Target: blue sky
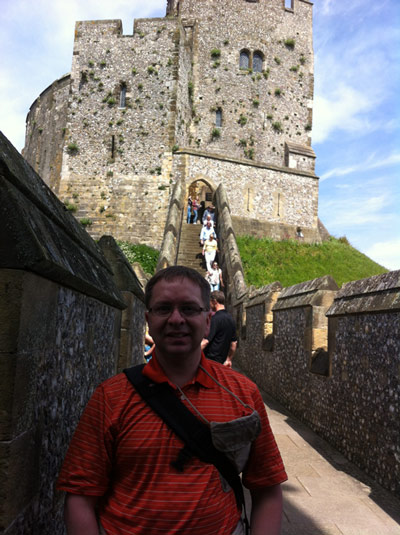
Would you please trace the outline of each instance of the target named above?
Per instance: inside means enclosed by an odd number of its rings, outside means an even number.
[[[330,233],[337,237],[346,236],[352,245],[388,269],[400,269],[400,0],[314,0],[315,95],[312,140],[317,157],[316,172],[320,179],[319,216]],[[0,129],[20,151],[24,144],[25,119],[31,103],[53,81],[70,71],[75,21],[94,19],[122,19],[125,33],[132,33],[134,18],[164,16],[166,0],[68,0],[35,0],[2,0],[0,15],[0,103]]]

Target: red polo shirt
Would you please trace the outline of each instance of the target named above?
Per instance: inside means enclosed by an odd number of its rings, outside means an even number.
[[[219,474],[215,467],[194,458],[186,465],[183,473],[177,472],[170,464],[177,456],[184,444],[147,405],[122,373],[104,382],[96,389],[83,414],[72,440],[58,479],[58,489],[75,494],[99,496],[99,517],[107,535],[128,534],[141,535],[156,534],[231,535],[240,517],[233,491],[223,492]],[[263,402],[255,384],[242,375],[202,356],[201,364],[209,373],[246,403],[259,412],[262,420],[262,432],[253,444],[249,460],[243,475],[243,483],[252,490],[281,483],[287,479],[279,452],[270,428]],[[195,378],[182,389],[193,404],[210,421],[228,421],[251,413],[199,368]],[[169,381],[154,356],[142,372],[156,382]]]

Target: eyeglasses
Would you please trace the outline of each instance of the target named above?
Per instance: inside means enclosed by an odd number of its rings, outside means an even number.
[[[198,316],[202,312],[208,311],[208,309],[194,305],[190,304],[178,305],[175,306],[167,304],[161,304],[148,309],[148,312],[155,316],[162,317],[169,317],[172,313],[175,308],[177,308],[181,316],[186,317],[193,317]]]

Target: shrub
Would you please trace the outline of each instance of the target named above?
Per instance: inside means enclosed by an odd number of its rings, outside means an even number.
[[[81,221],[80,222],[84,227],[89,226],[93,224],[93,221],[91,219],[87,218],[83,218],[79,220]]]
[[[211,133],[211,138],[212,140],[216,140],[216,139],[220,138],[221,134],[220,129],[218,128],[213,128],[212,132]]]
[[[248,121],[247,117],[242,114],[241,114],[239,118],[238,123],[242,126],[244,126],[247,122]]]
[[[179,146],[175,144],[172,148],[171,151],[172,149],[172,153],[176,153],[177,151],[178,149],[179,151]]]
[[[74,155],[78,153],[79,152],[79,148],[77,144],[74,142],[70,142],[67,147],[67,151],[68,151],[70,155]]]
[[[276,88],[274,92],[275,96],[281,96],[282,92],[283,91],[279,88]]]
[[[293,50],[295,46],[295,40],[291,38],[284,40],[284,45],[289,49]]]
[[[259,101],[258,99],[254,99],[252,103],[253,105],[253,107],[258,107],[259,105]]]
[[[108,97],[106,101],[109,107],[111,107],[115,105],[116,103],[116,99],[113,97]]]
[[[78,206],[76,204],[70,203],[69,202],[64,205],[69,212],[74,213],[78,210]]]
[[[212,48],[210,55],[211,53],[211,57],[215,59],[220,57],[221,55],[221,53],[220,49],[214,48],[213,50]]]
[[[275,131],[279,133],[281,133],[283,130],[282,126],[280,122],[276,122],[272,123],[272,126],[274,130]]]

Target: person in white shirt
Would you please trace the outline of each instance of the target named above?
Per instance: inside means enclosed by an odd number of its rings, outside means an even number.
[[[211,234],[214,234],[215,239],[216,237],[216,233],[213,227],[213,225],[211,221],[207,221],[206,225],[202,227],[202,229],[200,233],[200,244],[203,246],[206,240],[208,240]]]
[[[211,267],[211,271],[207,271],[206,278],[210,285],[211,291],[215,291],[220,290],[220,286],[224,288],[224,285],[222,275],[222,271],[219,267],[217,262],[215,261],[214,260]]]

